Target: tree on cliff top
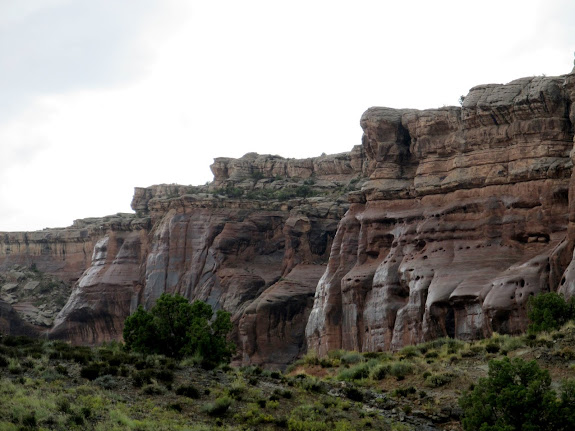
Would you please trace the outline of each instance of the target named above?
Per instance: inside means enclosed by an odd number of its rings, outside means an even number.
[[[123,332],[124,342],[129,349],[148,354],[161,354],[172,357],[180,358],[186,356],[200,355],[202,359],[202,367],[211,368],[221,363],[228,363],[236,347],[232,343],[228,342],[226,337],[232,328],[230,313],[218,309],[214,320],[211,306],[201,301],[196,301],[191,305],[186,298],[179,295],[162,294],[153,307],[148,312],[141,306],[131,315],[126,319]]]

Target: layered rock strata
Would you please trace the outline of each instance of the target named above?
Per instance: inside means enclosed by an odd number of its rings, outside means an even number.
[[[488,335],[493,332],[518,333],[526,328],[526,300],[536,293],[559,289],[563,274],[572,256],[573,244],[569,229],[569,191],[572,174],[573,122],[569,115],[573,94],[567,84],[574,76],[524,78],[505,85],[484,85],[471,89],[462,106],[423,111],[371,108],[362,116],[363,142],[370,178],[361,190],[366,203],[354,203],[340,223],[326,272],[319,283],[307,328],[308,347],[323,354],[332,349],[371,351],[392,349],[442,336],[470,339]]]
[[[238,347],[238,357],[241,362],[284,366],[305,350],[305,329],[317,283],[324,270],[338,222],[349,206],[346,194],[362,185],[357,174],[351,167],[349,154],[317,157],[313,178],[302,178],[266,171],[265,166],[289,161],[276,157],[249,154],[237,161],[242,166],[246,160],[253,170],[240,173],[234,171],[233,161],[221,159],[214,164],[215,182],[207,186],[161,185],[136,189],[132,206],[137,214],[76,221],[73,227],[63,230],[49,230],[33,233],[37,243],[45,245],[45,250],[54,249],[53,239],[64,252],[46,258],[34,247],[15,246],[16,239],[4,244],[8,251],[18,247],[19,253],[0,254],[0,265],[7,269],[16,264],[38,265],[39,270],[65,278],[75,284],[64,307],[60,311],[48,333],[49,337],[65,339],[76,343],[93,344],[121,338],[124,320],[138,305],[150,308],[162,293],[178,293],[192,300],[200,299],[231,312],[235,326],[233,337]],[[19,239],[31,237],[26,233],[12,233],[6,237]],[[218,170],[229,163],[223,174]],[[35,328],[42,333],[47,328]]]
[[[472,88],[462,106],[420,111],[371,108],[362,116],[363,140],[351,152],[302,160],[250,153],[239,159],[217,158],[212,166],[215,181],[205,186],[161,185],[136,189],[132,204],[135,214],[77,221],[71,228],[25,233],[4,233],[0,242],[0,272],[28,266],[73,285],[67,302],[49,326],[29,319],[21,312],[27,300],[22,294],[0,304],[0,330],[13,333],[41,333],[79,343],[94,344],[121,337],[123,321],[139,304],[149,308],[163,292],[182,294],[191,300],[200,299],[232,312],[239,362],[282,367],[308,348],[322,354],[338,348],[367,351],[387,350],[445,335],[471,340],[494,332],[517,333],[526,327],[525,303],[530,295],[555,289],[569,296],[575,295],[574,228],[572,162],[575,85],[574,74],[561,77],[524,78],[505,85],[486,85]]]

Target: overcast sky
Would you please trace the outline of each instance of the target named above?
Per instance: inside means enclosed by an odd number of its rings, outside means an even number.
[[[289,1],[211,0],[0,0],[0,231],[31,230],[70,225],[74,219],[129,211],[134,187],[164,183],[201,184],[212,179],[209,167],[214,157],[239,157],[251,151],[291,157],[307,157],[347,151],[361,141],[360,114],[371,106],[424,109],[452,105],[474,85],[505,82],[528,75],[562,75],[572,70],[575,44],[575,2],[565,0],[480,1],[295,0]]]

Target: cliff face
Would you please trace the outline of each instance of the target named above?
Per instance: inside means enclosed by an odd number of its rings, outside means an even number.
[[[322,354],[332,349],[373,350],[396,349],[404,345],[443,336],[471,339],[497,332],[516,333],[526,328],[525,304],[529,296],[560,287],[563,273],[572,257],[573,236],[569,229],[569,190],[572,172],[573,122],[569,115],[573,94],[570,74],[567,78],[524,78],[505,85],[489,85],[472,88],[462,106],[422,111],[371,108],[363,116],[361,122],[364,132],[363,142],[370,178],[362,190],[367,202],[353,204],[339,226],[326,272],[319,283],[306,332],[309,347]],[[569,271],[561,287],[566,292],[574,289]]]
[[[73,286],[67,302],[51,324],[42,326],[22,313],[24,296],[11,297],[3,287],[0,303],[0,324],[10,332],[47,332],[49,336],[89,344],[120,338],[124,318],[140,304],[150,307],[163,292],[182,294],[191,300],[200,299],[232,312],[240,362],[282,367],[308,348],[324,353],[331,349],[385,350],[441,336],[471,339],[497,332],[517,333],[526,327],[525,305],[529,295],[556,289],[571,297],[575,293],[574,230],[572,162],[575,86],[575,76],[524,78],[505,85],[487,85],[473,88],[460,106],[421,111],[371,108],[362,115],[363,141],[349,153],[300,160],[250,153],[239,159],[219,158],[213,163],[214,182],[203,187],[164,185],[136,189],[132,205],[136,214],[78,221],[70,228],[28,233],[6,233],[0,243],[0,272],[30,265]]]
[[[41,272],[57,276],[73,284],[67,303],[61,308],[52,325],[34,326],[36,332],[78,343],[94,344],[121,338],[124,319],[138,306],[151,307],[162,293],[178,293],[192,300],[200,299],[231,312],[235,327],[233,337],[239,349],[239,360],[244,363],[258,363],[280,367],[291,361],[305,350],[305,329],[317,283],[324,271],[338,223],[349,207],[347,193],[360,185],[350,154],[324,156],[309,160],[289,160],[278,157],[249,154],[240,159],[217,159],[213,166],[216,181],[208,187],[164,185],[136,189],[132,205],[136,214],[78,221],[69,229],[7,234],[0,255],[0,269],[13,270],[14,265],[29,266],[33,264]],[[23,314],[23,325],[12,325],[10,332],[21,334],[24,323],[28,332],[33,321]],[[28,298],[9,298],[15,313]]]

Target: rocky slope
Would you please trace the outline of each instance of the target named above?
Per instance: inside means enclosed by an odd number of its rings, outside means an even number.
[[[72,285],[67,303],[48,327],[17,311],[24,297],[0,299],[0,317],[14,314],[29,322],[11,327],[48,333],[53,337],[89,344],[120,338],[124,318],[139,304],[150,306],[164,292],[179,293],[191,299],[201,299],[232,312],[240,362],[283,366],[309,347],[322,354],[332,349],[387,350],[445,335],[470,339],[496,332],[515,333],[525,329],[525,305],[528,297],[541,291],[559,290],[570,296],[575,292],[573,208],[571,203],[572,169],[575,76],[523,78],[505,85],[485,85],[471,89],[462,106],[420,111],[371,108],[362,115],[363,141],[347,153],[300,160],[250,153],[239,159],[219,158],[213,163],[214,182],[203,187],[164,185],[136,189],[132,205],[135,213],[79,221],[69,228],[27,233],[5,233],[0,242],[0,271],[33,265],[40,271]]]

